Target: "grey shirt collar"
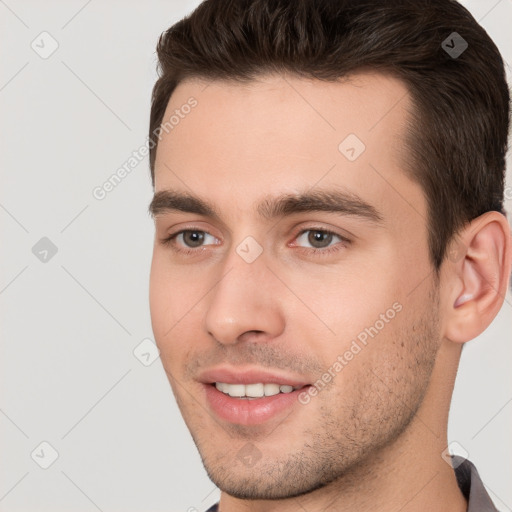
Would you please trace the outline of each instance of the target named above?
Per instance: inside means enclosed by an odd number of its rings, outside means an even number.
[[[479,475],[475,467],[470,461],[459,456],[452,456],[452,463],[459,487],[468,502],[468,507],[467,512],[498,512],[485,488]]]

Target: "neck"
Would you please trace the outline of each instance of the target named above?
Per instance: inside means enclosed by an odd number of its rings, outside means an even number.
[[[446,389],[453,389],[460,351],[460,347],[447,342],[441,346],[431,380],[422,404],[408,427],[394,443],[381,449],[378,453],[373,453],[333,483],[302,496],[281,500],[240,500],[225,493],[221,494],[219,512],[295,512],[302,509],[312,512],[331,510],[339,512],[357,511],[366,512],[378,510],[382,512],[422,512],[429,509],[438,512],[467,512],[467,503],[458,486],[454,470],[441,456],[447,445],[447,420],[451,396],[446,396]]]

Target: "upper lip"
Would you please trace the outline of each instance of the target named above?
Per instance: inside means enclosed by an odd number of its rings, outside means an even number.
[[[243,370],[226,367],[218,367],[205,370],[200,373],[198,377],[199,381],[206,384],[210,384],[218,382],[232,384],[272,383],[291,386],[295,388],[300,388],[310,383],[301,379],[275,372],[257,369],[256,368]]]

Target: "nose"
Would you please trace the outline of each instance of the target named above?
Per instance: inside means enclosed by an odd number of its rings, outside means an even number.
[[[218,342],[224,344],[235,344],[247,338],[244,334],[249,333],[253,334],[258,333],[258,338],[265,339],[271,339],[280,335],[284,329],[284,317],[280,301],[279,286],[282,293],[282,285],[267,266],[263,255],[259,256],[254,262],[248,263],[233,250],[225,263],[223,274],[209,295],[209,300],[205,321],[207,332]]]

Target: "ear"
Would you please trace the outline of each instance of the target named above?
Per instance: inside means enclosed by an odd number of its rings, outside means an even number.
[[[447,257],[444,262],[443,309],[445,313],[443,325],[444,337],[456,343],[464,343],[476,337],[488,327],[501,308],[507,291],[512,262],[512,236],[508,222],[505,216],[498,212],[492,210],[475,219],[460,231],[447,249]]]

